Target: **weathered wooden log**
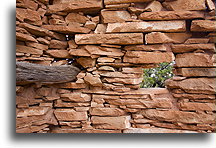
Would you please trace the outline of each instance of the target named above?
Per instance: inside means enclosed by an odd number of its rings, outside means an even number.
[[[76,80],[76,77],[77,75],[80,71],[80,69],[72,65],[53,66],[46,66],[38,64],[35,64],[23,62],[16,62],[16,82],[17,84],[36,83],[42,83],[47,84],[60,83],[72,81]]]

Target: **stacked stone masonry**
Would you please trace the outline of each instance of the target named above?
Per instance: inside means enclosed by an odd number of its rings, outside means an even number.
[[[215,4],[213,0],[16,0],[16,61],[52,66],[69,65],[74,64],[83,70],[77,76],[76,81],[57,84],[49,84],[37,83],[22,85],[17,83],[16,90],[16,133],[23,133],[210,133],[215,132],[215,93],[216,87],[215,74],[215,32],[216,28],[215,17]],[[142,68],[156,68],[158,63],[175,61],[174,77],[166,81],[166,88],[139,88],[142,81]]]

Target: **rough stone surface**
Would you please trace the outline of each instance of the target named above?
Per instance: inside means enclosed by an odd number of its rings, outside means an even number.
[[[162,43],[160,44],[165,43],[184,43],[186,39],[187,39],[192,36],[191,34],[183,33],[170,33],[154,32],[150,32],[152,33],[148,33],[145,37],[145,40],[147,44],[155,44]]]
[[[79,121],[86,120],[87,118],[87,112],[76,112],[75,110],[71,109],[56,109],[54,112],[55,115],[58,120],[63,121]]]
[[[127,51],[125,55],[123,60],[124,62],[135,63],[157,63],[168,62],[172,62],[174,60],[174,56],[172,52],[164,52],[166,53],[160,52],[151,52],[135,51]]]
[[[143,35],[139,33],[134,33],[130,34],[126,33],[124,34],[85,34],[79,34],[75,35],[75,42],[78,44],[100,44],[104,43],[109,44],[121,44],[119,45],[142,44],[143,42]]]
[[[91,114],[97,116],[121,116],[126,115],[126,112],[118,108],[94,108],[91,110]]]
[[[111,117],[102,117],[92,116],[91,120],[93,124],[93,126],[97,129],[125,129],[130,127],[130,122],[129,124],[130,117],[128,116]]]
[[[103,23],[112,23],[121,22],[130,21],[131,19],[131,18],[130,14],[126,11],[102,11],[101,14]]]
[[[145,12],[140,15],[139,18],[143,20],[163,20],[161,21],[166,20],[185,20],[189,19],[204,18],[204,13],[202,13],[198,11],[159,11],[155,12]]]
[[[66,23],[68,23],[68,24],[72,22],[82,23],[82,24],[86,23],[89,19],[86,17],[80,14],[76,13],[69,13],[65,18]]]
[[[186,79],[181,81],[174,81],[171,79],[166,81],[166,85],[171,88],[179,88],[183,90],[188,93],[197,93],[210,94],[214,94],[215,92],[215,87],[216,89],[215,83],[215,79],[213,78],[188,78],[190,79]]]
[[[179,67],[212,67],[213,65],[214,59],[214,55],[213,57],[207,54],[201,53],[186,53],[182,54],[178,54],[176,57],[176,66]],[[188,62],[189,61],[191,62]]]
[[[53,57],[58,58],[70,58],[70,56],[67,50],[50,50],[46,51],[46,53]]]
[[[187,112],[171,110],[167,111],[158,110],[146,109],[148,110],[143,110],[142,113],[146,118],[156,120],[164,120],[168,122],[173,122],[190,123],[201,123],[199,122],[206,123],[210,123],[208,124],[214,123],[215,117],[212,116],[214,115],[210,115],[205,113],[201,113]]]
[[[153,0],[104,0],[104,2],[106,5],[117,4],[126,3],[139,2],[148,2]]]
[[[177,130],[162,128],[145,128],[147,129],[139,128],[131,128],[124,130],[123,133],[198,133],[194,131],[182,130]]]
[[[63,12],[61,11],[66,12],[72,12],[83,11],[87,12],[96,11],[96,12],[102,8],[102,0],[84,0],[80,1],[74,0],[70,0],[72,1],[67,1],[51,5],[49,5],[48,9],[50,14],[51,13]]]
[[[178,69],[178,73],[185,77],[196,77],[200,76],[207,77],[205,76],[212,77],[216,76],[215,69],[213,68],[207,68],[209,69],[205,68],[180,68],[182,69]]]
[[[206,50],[208,51],[215,52],[216,48],[215,50],[215,45],[210,43],[211,44],[177,44],[170,46],[173,48],[171,48],[174,53],[185,53],[194,51],[199,50],[203,50],[207,51]]]
[[[87,73],[85,77],[84,76],[84,80],[88,83],[93,86],[102,86],[102,83],[99,77],[95,76],[91,75],[93,74]]]
[[[132,51],[130,50],[137,51],[166,51],[170,48],[168,46],[161,44],[163,45],[137,45],[125,46],[124,50],[125,48],[125,50],[129,50]]]
[[[204,31],[204,32],[211,31],[215,31],[216,29],[216,22],[212,20],[193,20],[191,26],[191,31],[195,31],[199,32]]]
[[[159,21],[161,22],[156,21],[152,21],[150,22],[132,22],[120,23],[116,23],[108,24],[106,32],[109,33],[129,32],[150,32],[155,31],[172,32],[182,32],[186,31],[185,21]]]
[[[162,4],[169,10],[180,10],[178,11],[185,10],[206,10],[205,0],[189,0],[191,1],[183,0],[179,0],[175,1],[167,1]]]

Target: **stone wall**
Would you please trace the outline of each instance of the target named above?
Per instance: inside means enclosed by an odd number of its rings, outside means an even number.
[[[215,28],[215,5],[212,0],[94,0],[17,0],[16,17],[16,60],[20,61],[52,66],[63,65],[75,65],[83,70],[77,76],[77,81],[58,84],[46,84],[40,83],[16,86],[16,133],[23,133],[198,133],[215,132],[215,126]],[[142,68],[149,68],[156,67],[158,63],[175,61],[174,77],[166,82],[166,88],[139,88],[142,81]]]

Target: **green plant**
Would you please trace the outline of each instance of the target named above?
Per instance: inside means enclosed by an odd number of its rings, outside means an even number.
[[[173,73],[172,71],[174,63],[175,62],[170,62],[172,63],[160,63],[159,66],[160,67],[148,69],[144,69],[143,80],[140,86],[142,88],[149,88],[160,87],[164,88],[165,86],[164,82],[166,82],[164,81],[172,77],[173,77]]]

